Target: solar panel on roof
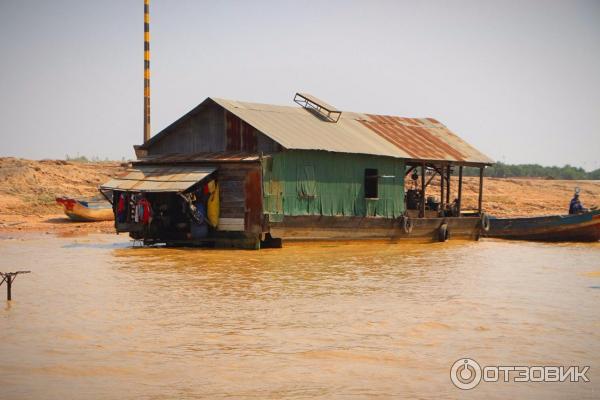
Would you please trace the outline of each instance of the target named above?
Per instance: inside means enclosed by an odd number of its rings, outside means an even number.
[[[331,122],[337,123],[341,116],[342,112],[338,110],[334,107],[312,95],[305,93],[296,93],[294,98],[294,102],[295,102],[304,108]]]

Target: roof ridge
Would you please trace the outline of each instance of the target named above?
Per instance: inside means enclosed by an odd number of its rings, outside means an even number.
[[[257,102],[251,102],[243,100],[228,99],[224,98],[210,96],[208,98],[218,103],[219,101],[226,102],[237,108],[243,108],[236,105],[237,104],[244,104],[244,109],[265,112],[281,112],[281,110],[272,110],[261,108],[261,106],[282,108],[291,111],[296,112],[296,110],[301,111],[305,108],[289,105],[276,104]],[[445,125],[435,118],[429,117],[410,117],[397,115],[381,114],[377,114],[358,111],[343,110],[339,110],[342,114],[343,118],[345,113],[347,118],[351,114],[365,116],[389,117],[394,118],[416,120],[426,120],[435,124]],[[357,118],[350,116],[351,119],[358,120],[362,120],[365,118]],[[308,115],[312,115],[309,112]]]

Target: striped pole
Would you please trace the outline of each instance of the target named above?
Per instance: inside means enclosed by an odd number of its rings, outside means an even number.
[[[144,0],[144,143],[150,139],[150,66],[150,39],[149,26],[150,22],[149,11],[149,0]]]

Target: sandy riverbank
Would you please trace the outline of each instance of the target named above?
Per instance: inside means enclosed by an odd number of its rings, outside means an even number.
[[[55,203],[55,197],[63,195],[76,196],[92,196],[98,194],[97,187],[111,176],[115,175],[125,168],[119,162],[111,162],[85,163],[60,160],[45,160],[37,161],[12,158],[0,158],[0,231],[30,231],[56,233],[97,232],[114,232],[112,222],[78,223],[70,221],[64,214],[61,207]]]
[[[119,162],[84,163],[59,160],[44,160],[38,161],[10,158],[0,158],[0,231],[27,231],[57,233],[114,233],[112,221],[87,223],[72,222],[62,213],[62,209],[54,201],[55,197],[63,195],[76,196],[89,196],[97,194],[97,186],[125,169]],[[504,216],[565,214],[575,186],[581,187],[581,197],[585,206],[600,205],[600,181],[571,181],[536,179],[495,178],[486,178],[484,188],[484,210],[493,215]],[[466,177],[464,185],[464,208],[475,208],[477,203],[478,178]],[[439,195],[439,186],[434,179],[430,194]],[[454,197],[456,185],[452,188]]]

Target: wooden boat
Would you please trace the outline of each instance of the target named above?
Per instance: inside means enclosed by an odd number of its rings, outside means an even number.
[[[98,196],[87,198],[59,197],[56,198],[56,202],[62,205],[65,213],[71,220],[83,222],[100,221],[110,221],[114,219],[112,206],[104,197]]]
[[[560,215],[533,217],[517,218],[490,218],[490,230],[484,233],[486,237],[509,239],[541,241],[557,242],[561,241],[580,242],[594,242],[600,240],[600,210],[592,210],[584,213],[569,215]]]

